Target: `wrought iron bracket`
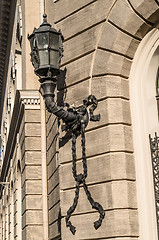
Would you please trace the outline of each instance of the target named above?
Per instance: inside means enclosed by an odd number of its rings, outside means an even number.
[[[155,197],[156,211],[156,217],[157,223],[158,235],[159,237],[159,136],[158,138],[157,133],[155,133],[155,137],[153,139],[150,134],[149,136],[150,142],[151,155],[152,161],[153,180],[154,182],[154,193]]]
[[[98,220],[94,224],[95,229],[98,229],[100,227],[105,216],[105,213],[103,208],[99,203],[94,201],[89,191],[86,183],[87,173],[87,161],[86,157],[85,136],[85,129],[87,126],[89,121],[100,121],[100,114],[94,115],[93,111],[97,108],[98,102],[94,95],[90,95],[85,99],[83,101],[83,106],[77,109],[73,107],[70,107],[68,103],[64,103],[64,107],[57,106],[54,100],[54,92],[56,85],[56,79],[50,78],[51,77],[46,77],[40,79],[42,90],[43,88],[43,96],[45,100],[46,107],[49,112],[55,114],[58,118],[63,120],[62,131],[66,131],[72,130],[72,159],[73,161],[72,166],[72,170],[73,176],[76,182],[75,197],[72,205],[67,212],[66,221],[66,226],[69,227],[72,234],[75,234],[76,229],[69,220],[77,205],[79,196],[80,185],[82,185],[89,201],[93,209],[96,209],[100,215]],[[82,155],[83,169],[83,173],[77,174],[76,167],[76,138],[81,134]],[[89,112],[87,109],[90,105]]]
[[[75,196],[74,199],[72,206],[68,209],[66,219],[66,226],[69,227],[73,235],[76,231],[76,227],[72,225],[71,221],[70,220],[71,215],[75,210],[76,207],[78,203],[80,186],[81,184],[83,187],[89,202],[94,210],[95,208],[99,213],[100,215],[98,220],[94,222],[94,227],[96,230],[100,227],[105,216],[105,213],[103,208],[99,203],[94,201],[93,199],[86,183],[87,173],[87,165],[86,154],[85,149],[86,151],[85,142],[85,129],[88,124],[89,121],[99,121],[100,119],[100,114],[96,115],[92,114],[96,108],[98,104],[98,102],[94,95],[91,95],[83,101],[83,106],[77,110],[74,108],[70,108],[68,104],[67,105],[67,111],[72,111],[76,113],[78,117],[71,125],[68,123],[64,123],[66,124],[62,126],[62,130],[68,131],[66,130],[72,129],[72,161],[73,159],[72,170],[73,176],[76,182]],[[81,134],[82,156],[83,169],[83,173],[77,174],[76,165],[76,139],[79,134]],[[89,106],[92,105],[89,109],[89,113],[87,110],[88,105]]]

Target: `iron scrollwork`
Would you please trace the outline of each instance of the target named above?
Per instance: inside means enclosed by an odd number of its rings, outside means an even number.
[[[158,138],[157,133],[155,133],[155,137],[153,138],[152,139],[150,134],[149,136],[150,142],[151,153],[152,163],[153,176],[154,184],[155,204],[156,202],[156,217],[157,221],[158,237],[159,235],[159,136]]]

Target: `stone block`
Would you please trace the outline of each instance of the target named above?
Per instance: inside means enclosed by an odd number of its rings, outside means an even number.
[[[137,208],[136,197],[136,186],[135,182],[129,181],[123,180],[125,181],[115,181],[104,183],[88,186],[88,188],[95,202],[99,202],[102,206],[104,210],[121,209]],[[77,206],[73,214],[83,214],[94,211],[88,200],[85,192],[82,186],[81,185],[80,192]],[[60,195],[61,197],[61,207],[62,215],[66,215],[67,212],[70,207],[73,203],[75,194],[75,189],[71,189],[69,190],[61,191]]]
[[[98,213],[95,213],[80,215],[73,216],[71,219],[73,225],[76,226],[76,239],[101,239],[116,237],[122,236],[123,238],[128,237],[137,237],[139,234],[137,221],[138,223],[138,218],[137,211],[135,210],[120,209],[118,210],[109,211],[107,212],[106,210],[106,215],[101,226],[98,230],[95,230],[93,224],[98,218]],[[65,219],[62,219],[62,235],[64,239],[68,239],[71,240],[75,239],[74,236],[66,226]]]
[[[102,24],[98,24],[98,25],[80,34],[73,38],[69,39],[69,40],[64,42],[64,56],[62,59],[62,64],[65,64],[78,58],[82,56],[86,55],[94,50],[95,50],[98,38],[101,30]]]
[[[26,226],[22,231],[22,239],[29,240],[38,240],[36,239],[40,240],[43,240],[43,228],[42,226],[34,225],[33,226],[29,225],[30,226]]]
[[[56,204],[60,201],[60,189],[58,184],[56,188],[55,186],[55,188],[48,196],[48,208],[50,209]]]
[[[98,103],[98,107],[97,108],[94,112],[94,114],[100,114],[101,118],[100,117],[100,121],[96,122],[92,122],[90,121],[88,126],[87,129],[87,130],[93,128],[93,127],[97,127],[109,124],[120,123],[131,124],[130,106],[129,101],[125,100],[126,99],[114,98],[109,98],[107,99],[102,101]]]
[[[109,118],[108,103],[108,99],[105,99],[105,100],[98,102],[98,105],[94,112],[94,115],[100,114],[100,121],[95,122],[89,121],[89,123],[87,127],[85,128],[88,130],[89,130],[93,128],[98,128],[96,127],[107,125],[109,123],[109,119],[107,118]],[[89,108],[87,108],[87,109],[89,113]]]
[[[35,166],[31,165],[33,166],[25,166],[22,176],[22,186],[23,184],[26,180],[41,180],[42,178],[42,167],[40,166]]]
[[[58,159],[58,154],[55,154],[55,155],[49,163],[47,167],[47,171],[48,179],[50,178],[57,168],[58,166],[58,161],[57,157]]]
[[[41,136],[41,124],[39,123],[26,123],[25,126],[25,136],[28,136],[26,137],[31,136],[31,137],[34,136]]]
[[[50,143],[51,144],[47,143],[47,164],[49,164],[49,163],[55,155],[58,150],[58,146],[57,148],[58,143],[58,139],[56,138]]]
[[[56,186],[57,185],[59,184],[59,169],[57,169],[48,181],[48,194],[52,193],[51,192]]]
[[[58,220],[58,219],[60,215],[60,204],[59,203],[57,204],[49,210],[49,224],[51,224]]]
[[[131,58],[133,58],[140,41],[135,39],[121,31],[114,26],[108,22],[107,21],[104,25],[104,26],[101,37],[99,42],[98,47],[101,48],[107,49],[115,52],[120,53]]]
[[[130,0],[130,2],[137,12],[140,14],[146,19],[154,23],[158,20],[159,7],[157,3],[153,0],[137,0],[139,1],[134,0]]]
[[[104,21],[108,14],[111,8],[115,1],[116,0],[98,0],[100,1],[96,1],[77,12],[73,13],[75,14],[69,16],[62,21],[56,24],[57,28],[61,29],[65,39],[67,39],[75,35],[80,33],[94,25],[101,22],[102,21]],[[98,10],[98,15],[97,12],[97,8]]]
[[[41,210],[43,207],[42,199],[42,195],[26,195],[22,202],[22,213],[23,213],[27,210]]]
[[[56,13],[55,18],[55,22],[59,21],[71,14],[72,14],[82,8],[84,8],[84,7],[92,2],[94,2],[94,0],[93,1],[91,0],[75,0],[71,4],[69,0],[59,0],[61,1],[57,1],[55,5],[54,3],[54,10]]]
[[[41,152],[39,151],[26,151],[25,154],[25,164],[28,165],[41,165]]]
[[[109,124],[116,123],[120,123],[131,124],[130,106],[130,105],[129,101],[121,99],[114,98],[107,99],[108,115],[108,122]]]
[[[46,109],[45,112],[46,118],[46,122],[47,124],[50,118],[50,116],[51,118],[53,114],[49,113]]]
[[[133,152],[132,133],[132,131],[131,126],[126,126],[122,124],[114,124],[116,125],[111,125],[97,129],[94,130],[89,132],[86,132],[86,155],[87,157],[96,156],[94,155],[110,152],[115,152],[122,151]],[[72,157],[72,153],[71,146],[72,144],[71,139],[60,149],[60,162],[66,162],[71,161]],[[82,156],[82,151],[80,146],[81,144],[81,137],[78,137],[76,151],[77,149],[77,159],[80,159]]]
[[[22,159],[21,161],[22,173],[26,165],[32,166],[37,165],[41,165],[41,152],[39,151],[25,151],[25,145],[22,152]]]
[[[92,79],[92,94],[96,94],[96,97],[100,99],[100,98],[107,97],[119,97],[124,98],[128,100],[129,98],[129,84],[128,80],[121,77],[115,76],[104,76],[102,77],[96,77]]]
[[[109,153],[107,154],[87,159],[87,168],[88,172],[87,181],[86,179],[87,184],[93,184],[111,181],[116,180],[135,180],[135,169],[133,156],[132,154],[118,153]],[[60,167],[60,188],[61,190],[65,190],[70,188],[75,187],[75,181],[73,177],[72,170],[72,161],[71,163],[63,164]],[[77,173],[82,173],[83,171],[82,161],[78,161],[77,164]]]
[[[65,100],[65,102],[69,102],[68,103],[75,106],[76,107],[77,107],[83,104],[83,100],[89,96],[89,80],[86,80],[81,82],[76,84],[76,85],[71,86],[68,88]]]
[[[110,74],[114,74],[126,77],[129,77],[129,74],[132,62],[127,58],[125,58],[125,57],[115,53],[106,51],[104,50],[98,49],[96,52],[93,68],[93,72],[92,75],[95,76]]]
[[[141,38],[146,34],[150,27],[150,26],[145,23],[132,9],[126,0],[118,0],[112,10],[109,16],[109,20],[119,27],[119,28],[124,30],[133,35],[139,38]],[[123,14],[124,12],[124,16],[123,18]]]
[[[93,53],[91,53],[78,59],[68,64],[64,67],[62,68],[63,72],[66,67],[66,80],[65,78],[66,85],[67,87],[73,84],[77,83],[81,81],[89,78],[90,76],[91,67],[92,63]],[[61,89],[61,86],[59,86],[59,89]]]
[[[49,239],[55,239],[60,240],[61,239],[60,234],[61,236],[61,222],[60,221],[56,221],[55,223],[49,225]]]
[[[37,181],[33,180],[28,180],[26,181],[25,181],[23,186],[22,187],[22,199],[27,195],[31,194],[35,195],[38,194],[42,194],[42,185],[41,180],[35,180]]]
[[[25,150],[34,151],[40,151],[41,149],[41,138],[39,137],[26,137],[25,140]]]
[[[23,214],[22,219],[22,226],[23,228],[27,226],[25,225],[34,225],[32,224],[37,225],[42,224],[43,220],[43,215],[42,211],[38,210],[40,211],[34,210],[28,210]]]
[[[50,133],[54,136],[57,132],[58,131],[57,126],[58,120],[54,114],[51,114],[51,115],[47,123],[46,128],[46,133],[47,137],[48,137]]]
[[[52,144],[54,144],[55,141],[56,143],[58,136],[58,129],[57,125],[55,126],[53,126],[47,137],[47,149],[49,149],[50,148]]]
[[[26,111],[25,109],[25,122],[31,123],[35,122],[36,123],[41,123],[41,119],[40,110],[31,110],[27,109]]]

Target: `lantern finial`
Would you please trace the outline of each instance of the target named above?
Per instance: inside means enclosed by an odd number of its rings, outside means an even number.
[[[45,12],[43,15],[43,22],[47,22],[47,14]]]

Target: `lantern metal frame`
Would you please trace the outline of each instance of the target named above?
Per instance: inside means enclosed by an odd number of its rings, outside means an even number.
[[[63,55],[63,39],[64,41],[63,35],[62,35],[60,30],[58,31],[54,28],[47,21],[47,16],[45,13],[43,16],[43,22],[38,29],[34,28],[34,30],[32,34],[27,36],[29,41],[30,41],[31,51],[31,61],[35,69],[35,73],[40,77],[51,77],[55,76],[55,77],[59,74],[60,70],[60,65],[61,59]],[[55,58],[54,54],[55,56],[56,54],[57,61],[52,62],[53,57]],[[45,62],[44,59],[44,52],[45,54]]]

